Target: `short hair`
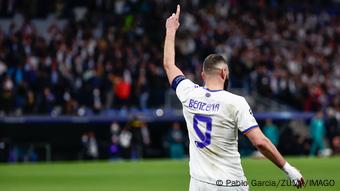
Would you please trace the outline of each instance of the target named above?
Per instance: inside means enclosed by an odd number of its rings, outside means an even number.
[[[203,63],[203,72],[207,74],[211,74],[217,69],[221,69],[218,67],[220,64],[224,64],[227,65],[227,61],[225,60],[223,56],[216,54],[209,54],[205,59]]]

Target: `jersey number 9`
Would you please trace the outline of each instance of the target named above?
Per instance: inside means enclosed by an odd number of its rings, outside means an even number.
[[[212,118],[210,117],[200,115],[196,114],[195,114],[193,118],[193,126],[196,133],[201,141],[202,142],[196,141],[195,142],[196,146],[199,148],[204,148],[211,144],[211,140],[212,122]],[[204,134],[198,127],[198,122],[206,123],[205,124],[206,128],[206,132]]]

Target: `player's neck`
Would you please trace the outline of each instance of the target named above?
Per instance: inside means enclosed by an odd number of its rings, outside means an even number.
[[[222,84],[221,82],[214,80],[216,81],[212,80],[207,81],[205,82],[205,86],[204,87],[210,90],[223,90],[224,88],[223,82]]]

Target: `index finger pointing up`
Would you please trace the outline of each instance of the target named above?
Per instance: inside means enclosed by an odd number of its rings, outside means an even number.
[[[179,18],[180,12],[180,5],[177,5],[176,16],[178,18]]]

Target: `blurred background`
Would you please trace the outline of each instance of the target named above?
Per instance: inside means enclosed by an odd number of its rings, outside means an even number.
[[[0,161],[9,163],[66,160],[126,159],[131,160],[146,158],[187,158],[188,139],[180,103],[170,88],[162,66],[165,20],[179,1],[160,0],[0,0]],[[340,0],[259,0],[255,1],[221,0],[189,0],[180,2],[182,7],[181,26],[176,38],[176,62],[188,78],[202,85],[200,75],[203,58],[212,53],[222,54],[228,61],[230,69],[229,91],[246,97],[262,129],[284,155],[328,156],[340,154]],[[259,156],[244,135],[240,135],[239,147],[242,156]]]

